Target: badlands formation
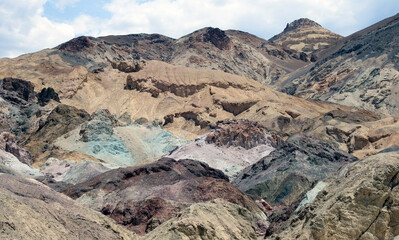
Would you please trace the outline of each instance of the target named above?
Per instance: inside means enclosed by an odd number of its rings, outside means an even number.
[[[345,38],[333,33],[308,19],[300,19],[288,24],[284,31],[268,41],[241,31],[204,28],[177,39],[155,34],[138,34],[97,37],[81,36],[53,48],[9,59],[0,59],[0,200],[3,206],[0,212],[0,239],[296,239],[391,239],[399,235],[398,218],[399,127],[397,86],[398,80],[398,14]]]

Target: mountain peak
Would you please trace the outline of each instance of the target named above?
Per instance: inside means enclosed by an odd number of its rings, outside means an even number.
[[[289,23],[287,23],[287,25],[283,32],[285,32],[293,30],[300,28],[309,27],[321,27],[321,25],[314,21],[307,18],[301,18]]]
[[[333,44],[343,37],[330,31],[324,28],[319,24],[314,21],[307,18],[301,18],[299,19],[287,24],[286,28],[280,34],[276,35],[268,40],[274,43],[290,49],[305,53],[309,55],[313,54],[319,50],[324,49]]]

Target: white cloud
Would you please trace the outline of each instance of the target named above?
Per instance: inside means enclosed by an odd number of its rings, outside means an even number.
[[[262,37],[269,38],[278,33],[284,28],[286,23],[302,17],[307,17],[340,34],[347,35],[368,25],[362,25],[372,12],[384,7],[383,1],[369,0],[250,0],[246,1],[238,0],[203,0],[199,1],[187,0],[152,0],[148,1],[128,0],[113,0],[104,6],[113,16],[103,24],[98,32],[105,34],[124,34],[136,32],[160,33],[177,38],[199,28],[207,26],[213,26],[225,29],[237,29],[247,31]],[[397,0],[385,0],[391,2]]]
[[[63,10],[68,6],[73,5],[81,0],[53,0],[53,1],[55,5],[58,9]]]
[[[0,4],[0,37],[0,56],[9,57],[14,57],[21,54],[42,49],[56,46],[66,40],[74,37],[74,30],[72,26],[64,23],[55,23],[42,16],[45,0],[15,0],[11,1],[2,1]]]
[[[394,3],[398,0],[249,0],[245,1],[237,0],[108,0],[104,7],[105,11],[110,12],[110,17],[105,19],[98,16],[81,15],[72,20],[66,20],[62,23],[51,21],[43,15],[43,6],[47,0],[13,0],[0,2],[0,36],[5,36],[0,38],[0,56],[13,56],[17,54],[52,47],[77,35],[89,35],[94,36],[116,34],[147,33],[158,33],[177,38],[203,27],[209,26],[218,27],[222,29],[236,29],[246,31],[264,38],[269,38],[283,30],[286,24],[298,18],[305,17],[312,19],[329,29],[343,35],[347,35],[367,26],[390,15],[379,16],[379,12],[392,15],[399,11],[399,5]],[[75,0],[48,0],[58,5],[61,12],[69,3],[78,8],[83,1]],[[388,11],[385,6],[395,6]]]

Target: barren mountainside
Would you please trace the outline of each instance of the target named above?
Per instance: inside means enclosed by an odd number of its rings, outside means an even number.
[[[399,15],[395,15],[359,32],[353,34],[341,40],[329,49],[322,53],[323,57],[312,66],[300,71],[294,73],[286,80],[282,84],[281,89],[285,92],[309,99],[315,99],[363,108],[368,110],[395,115],[399,114],[398,105],[398,92],[399,74],[398,55],[399,47],[398,43],[399,19]]]

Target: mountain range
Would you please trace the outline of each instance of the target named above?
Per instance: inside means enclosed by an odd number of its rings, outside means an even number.
[[[331,32],[312,20],[303,18],[288,24],[282,32],[267,40],[245,32],[207,27],[177,39],[157,34],[138,34],[98,37],[80,36],[51,49],[0,60],[0,179],[1,202],[5,207],[0,212],[0,238],[5,239],[340,239],[391,239],[399,234],[397,219],[397,202],[399,134],[399,44],[399,14],[346,37]]]

